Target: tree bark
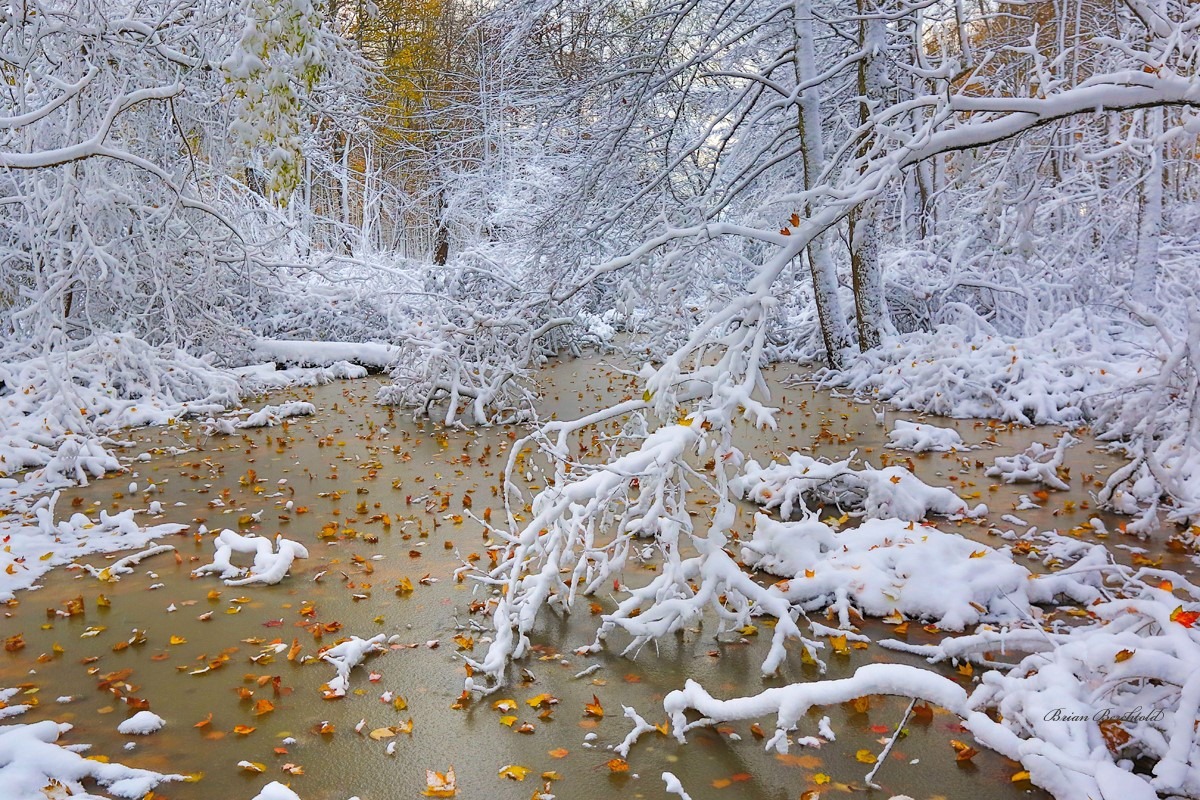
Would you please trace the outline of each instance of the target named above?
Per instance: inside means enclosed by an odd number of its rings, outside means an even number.
[[[877,206],[869,200],[853,210],[848,219],[850,239],[851,269],[860,350],[864,351],[880,345],[886,315],[881,268],[878,257],[878,226],[875,219]],[[871,118],[873,102],[883,102],[885,87],[884,60],[886,43],[884,20],[870,16],[877,12],[870,0],[857,0],[860,44],[865,54],[858,65],[859,121],[864,128]],[[859,149],[859,155],[864,161],[871,143],[865,138]]]
[[[851,344],[851,337],[839,299],[836,270],[829,250],[827,233],[815,237],[806,250],[813,283],[813,292],[828,364],[833,370],[844,367],[844,354]],[[805,189],[812,190],[824,167],[823,141],[820,108],[820,89],[815,85],[802,92],[798,118]],[[794,62],[797,84],[803,84],[816,78],[811,0],[795,0],[793,11],[795,38]],[[805,204],[805,217],[809,215],[812,204]]]

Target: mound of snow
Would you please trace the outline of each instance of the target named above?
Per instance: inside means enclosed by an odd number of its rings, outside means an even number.
[[[147,735],[158,731],[166,724],[163,718],[147,710],[143,710],[120,723],[117,729],[119,733],[127,735]]]
[[[859,470],[849,466],[853,455],[846,460],[830,463],[793,451],[784,465],[773,461],[765,468],[753,460],[749,461],[740,476],[729,482],[733,493],[768,508],[778,508],[785,520],[811,503],[834,505],[869,518],[895,518],[906,521],[920,521],[931,513],[949,517],[964,516],[981,516],[987,509],[982,505],[973,510],[950,489],[930,486],[899,465],[876,470],[868,465]]]
[[[288,787],[277,781],[273,781],[265,786],[252,800],[300,800],[299,796]]]
[[[939,427],[926,423],[914,423],[903,420],[897,420],[893,429],[888,435],[888,447],[916,452],[947,452],[973,449],[965,444],[958,432],[952,429]]]

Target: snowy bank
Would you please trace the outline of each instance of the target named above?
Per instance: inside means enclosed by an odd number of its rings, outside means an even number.
[[[140,526],[135,520],[136,512],[131,509],[111,515],[103,509],[95,519],[81,513],[75,513],[65,520],[56,520],[56,509],[59,493],[55,492],[52,496],[40,498],[21,518],[6,520],[3,529],[6,545],[0,552],[0,601],[10,600],[16,591],[34,586],[40,577],[54,567],[71,563],[83,556],[143,547],[153,540],[185,531],[188,526],[175,524]],[[120,571],[109,568],[108,573],[115,577]],[[107,572],[93,569],[94,574]]]
[[[57,743],[61,735],[73,729],[70,724],[46,720],[33,723],[0,726],[0,786],[7,798],[37,798],[62,796],[93,797],[87,791],[83,781],[94,781],[114,797],[134,800],[148,796],[151,791],[164,782],[186,780],[185,776],[159,773],[86,758],[76,750],[87,750],[87,745],[64,746]],[[0,690],[0,697],[11,696],[11,690]]]

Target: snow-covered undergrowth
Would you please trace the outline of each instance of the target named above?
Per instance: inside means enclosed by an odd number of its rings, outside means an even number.
[[[694,726],[776,715],[776,732],[766,745],[785,752],[810,707],[829,705],[870,694],[890,694],[930,701],[958,715],[977,741],[1021,763],[1033,782],[1061,800],[1118,797],[1134,800],[1200,795],[1200,737],[1194,721],[1200,716],[1200,679],[1194,667],[1200,657],[1200,635],[1195,627],[1200,590],[1177,574],[1155,569],[1134,570],[1110,563],[1098,563],[1104,548],[1094,547],[1080,562],[1051,577],[1060,581],[1090,576],[1096,597],[1087,607],[1085,624],[1057,628],[1029,623],[1011,628],[983,626],[970,635],[943,640],[940,645],[916,646],[889,639],[883,645],[926,656],[931,663],[972,661],[989,668],[970,693],[937,672],[905,665],[873,664],[859,668],[853,677],[772,688],[750,697],[718,700],[693,681],[667,696],[664,704],[678,739]],[[688,721],[689,710],[701,714],[699,721]]]
[[[277,584],[286,576],[294,560],[308,558],[308,551],[303,545],[278,535],[274,539],[252,535],[244,536],[225,528],[213,540],[215,550],[213,562],[193,570],[192,576],[215,574],[230,586],[239,586],[257,583],[265,585]],[[232,561],[234,553],[253,555],[253,564],[248,568],[235,565]]]
[[[1103,319],[1079,309],[1059,315],[1046,330],[1022,337],[1007,337],[953,325],[897,336],[861,355],[841,371],[824,371],[817,378],[823,385],[847,388],[903,409],[960,418],[996,419],[1024,424],[1093,425],[1097,435],[1130,458],[1130,464],[1111,475],[1099,498],[1104,505],[1122,513],[1142,515],[1131,527],[1140,532],[1154,528],[1161,507],[1172,522],[1195,524],[1200,514],[1200,314],[1168,321],[1144,311],[1132,311],[1133,319]],[[1030,462],[1044,459],[1040,453],[1028,453]]]
[[[95,333],[83,341],[59,345],[40,355],[0,354],[0,505],[19,509],[21,500],[63,486],[82,484],[122,467],[111,448],[119,444],[114,438],[122,429],[165,424],[188,417],[213,415],[239,404],[243,396],[293,385],[318,385],[340,378],[365,377],[364,368],[338,361],[319,367],[295,367],[278,371],[271,363],[229,370],[215,365],[211,358],[197,358],[178,348],[152,345],[130,334]],[[291,403],[278,408],[267,406],[240,426],[270,425],[287,416],[313,412],[311,405]],[[25,471],[21,479],[7,477]]]
[[[102,509],[95,520],[81,513],[75,513],[65,520],[56,519],[56,504],[60,493],[54,492],[51,496],[41,498],[33,504],[30,514],[3,520],[2,535],[4,546],[0,551],[0,602],[11,599],[16,591],[33,587],[42,575],[57,566],[69,564],[86,555],[111,552],[142,547],[152,540],[183,532],[188,526],[175,524],[141,526],[134,519],[136,512],[131,509],[112,515]]]
[[[780,522],[757,513],[752,539],[741,549],[743,564],[786,579],[775,587],[790,604],[807,612],[822,611],[833,614],[843,628],[851,626],[852,612],[860,616],[913,618],[935,623],[944,630],[960,631],[983,622],[1012,623],[1032,618],[1034,604],[1051,602],[1060,594],[1085,605],[1098,597],[1094,582],[1057,576],[1034,576],[1008,554],[933,527],[895,519],[869,519],[859,526],[837,532],[810,514],[804,521]]]
[[[987,512],[986,504],[973,509],[949,488],[929,486],[903,467],[896,465],[877,470],[865,464],[860,470],[850,466],[855,454],[839,462],[827,462],[793,451],[785,465],[772,461],[766,468],[751,459],[740,474],[728,483],[736,496],[748,499],[769,509],[777,508],[784,519],[790,518],[809,504],[831,505],[857,516],[873,519],[893,518],[905,521],[919,521],[932,514],[948,517],[981,516]]]
[[[128,767],[118,763],[87,759],[81,753],[88,745],[58,745],[61,735],[71,730],[71,724],[44,720],[36,723],[0,725],[0,784],[6,797],[17,798],[63,797],[102,800],[88,792],[84,782],[98,784],[112,797],[133,799],[147,797],[153,789],[166,782],[186,780],[185,776]],[[0,703],[6,702],[17,693],[18,689],[2,689],[0,693]],[[2,711],[16,709],[27,710],[29,706],[9,706]],[[17,716],[19,713],[0,716]]]
[[[0,361],[0,476],[34,468],[26,479],[49,487],[83,482],[117,466],[103,446],[113,444],[106,436],[124,428],[166,423],[170,419],[215,411],[237,403],[241,395],[236,377],[176,348],[153,346],[130,334],[95,333],[83,341],[31,357],[10,357]]]

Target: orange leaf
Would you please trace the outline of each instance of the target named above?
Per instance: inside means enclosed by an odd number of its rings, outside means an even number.
[[[244,736],[253,733],[257,728],[244,725],[236,725],[233,729],[233,733]]]
[[[202,720],[194,725],[195,728],[203,728],[209,725],[213,718],[213,713],[209,711],[209,714]]]
[[[606,764],[610,771],[615,773],[622,772],[626,772],[630,769],[628,764],[623,758],[614,758],[609,760]]]
[[[593,702],[589,704],[585,704],[585,716],[600,718],[604,717],[604,711],[596,695],[593,693]]]
[[[965,743],[958,740],[951,740],[950,745],[955,750],[957,762],[968,761],[979,752]]]
[[[1193,627],[1197,620],[1200,619],[1200,612],[1194,611],[1185,611],[1182,605],[1174,610],[1170,616],[1170,620],[1189,628]]]

